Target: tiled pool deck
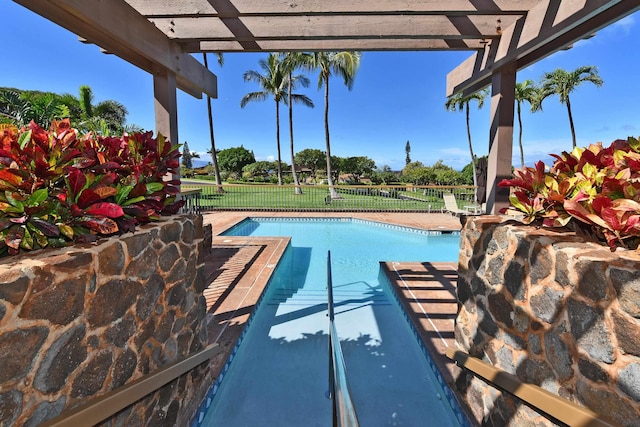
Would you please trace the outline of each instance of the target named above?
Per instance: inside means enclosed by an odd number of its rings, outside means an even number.
[[[275,268],[288,243],[289,238],[241,237],[219,236],[220,233],[248,217],[349,217],[428,230],[461,230],[460,220],[448,214],[396,213],[319,213],[265,212],[216,212],[204,214],[204,222],[213,226],[213,249],[207,260],[207,280],[211,283],[205,291],[209,313],[209,343],[218,342],[225,350],[212,364],[212,370],[217,377]],[[447,346],[454,346],[454,322],[457,312],[456,293],[457,263],[430,263],[428,259],[421,263],[393,263],[381,261],[381,266],[414,325],[424,345],[429,351],[444,380],[451,385],[457,376],[458,368],[443,355]]]

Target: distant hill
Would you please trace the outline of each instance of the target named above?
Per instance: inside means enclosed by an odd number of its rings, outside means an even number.
[[[191,160],[194,168],[198,168],[206,166],[210,163],[210,160],[204,160],[195,158]]]

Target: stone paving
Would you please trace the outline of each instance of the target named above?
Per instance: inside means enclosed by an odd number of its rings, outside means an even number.
[[[461,230],[460,219],[447,214],[401,213],[302,213],[288,212],[216,212],[204,214],[204,223],[213,225],[213,249],[206,261],[209,280],[211,284],[205,292],[209,314],[209,342],[217,342],[226,350],[213,364],[213,371],[216,376],[233,347],[288,243],[289,238],[239,237],[218,236],[220,233],[247,217],[351,217],[430,230]],[[452,384],[457,374],[457,367],[444,356],[445,347],[454,345],[454,322],[457,311],[457,304],[455,290],[457,278],[456,263],[431,263],[426,260],[422,263],[380,263],[413,322],[424,344],[429,351],[447,383]]]

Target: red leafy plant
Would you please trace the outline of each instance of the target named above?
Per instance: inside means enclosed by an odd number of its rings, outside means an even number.
[[[551,154],[556,160],[548,172],[543,162],[536,163],[535,167],[515,170],[513,179],[500,181],[499,186],[512,188],[510,201],[513,208],[524,213],[524,223],[540,223],[547,227],[567,227],[606,242],[613,251],[616,247],[637,248],[640,242],[640,143],[637,138],[630,137],[626,140],[617,140],[604,149],[602,143],[592,144],[586,148],[575,147],[571,153],[563,152],[559,155]]]
[[[179,171],[179,145],[173,145],[160,134],[155,139],[151,132],[126,134],[119,138],[95,136],[91,133],[81,136],[66,120],[54,121],[48,131],[32,122],[28,127],[17,131],[11,128],[0,130],[0,256],[14,255],[23,250],[64,246],[72,242],[91,242],[102,236],[134,231],[136,226],[158,219],[160,215],[174,215],[184,203],[176,200],[180,182],[176,180],[165,180],[165,176]]]

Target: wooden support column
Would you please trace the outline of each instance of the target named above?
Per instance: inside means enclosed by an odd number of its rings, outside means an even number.
[[[497,214],[501,209],[509,206],[509,188],[498,187],[499,181],[512,177],[512,157],[513,135],[516,71],[516,63],[511,63],[494,72],[492,76],[490,144],[489,150],[487,184],[487,213]]]
[[[168,71],[154,72],[153,80],[154,84],[154,105],[156,128],[156,132],[161,134],[173,144],[179,143],[178,136],[177,103],[177,88],[176,75]],[[172,176],[172,179],[179,179],[179,174]]]

